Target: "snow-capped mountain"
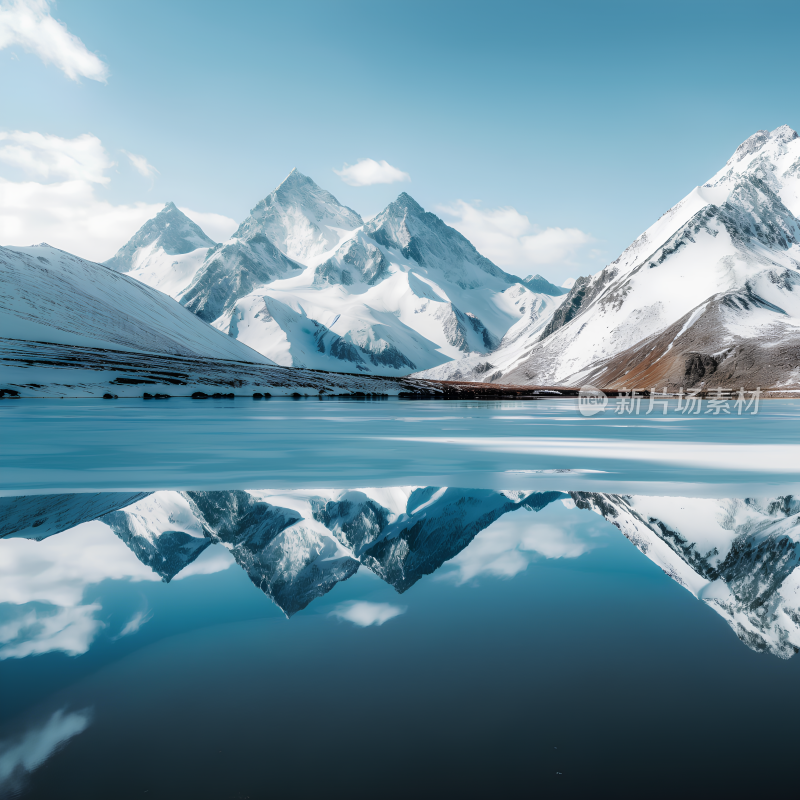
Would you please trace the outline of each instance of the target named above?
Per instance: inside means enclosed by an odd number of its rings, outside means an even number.
[[[199,556],[211,543],[203,527],[195,517],[186,499],[177,492],[156,492],[131,505],[103,516],[102,520],[130,549],[142,563],[148,566],[166,582],[170,580]]]
[[[587,383],[609,388],[681,387],[697,385],[753,388],[800,383],[800,366],[796,356],[800,335],[800,138],[785,125],[770,133],[762,130],[743,143],[720,172],[673,207],[598,275],[577,280],[545,326],[494,352],[490,360],[498,369],[486,369],[484,376],[455,364],[425,375],[446,378],[459,372],[462,376],[505,383],[581,385]]]
[[[753,650],[769,652],[782,658],[789,658],[800,650],[800,538],[800,504],[792,495],[760,500],[624,496],[584,492],[570,492],[578,508],[595,511],[613,524],[643,553],[662,568],[666,574],[720,614],[744,643]]]
[[[422,208],[405,192],[367,224],[354,212],[295,169],[277,189],[257,205],[229,241],[209,248],[194,274],[182,270],[183,287],[154,272],[154,266],[137,271],[138,278],[169,293],[202,319],[282,365],[348,372],[403,375],[473,354],[483,355],[495,349],[522,317],[531,323],[531,310],[543,325],[560,301],[560,290],[537,276],[522,281],[507,274],[477,252],[465,237]]]
[[[216,244],[192,221],[170,201],[155,217],[145,223],[129,241],[111,258],[103,263],[116,271],[122,272],[169,295],[180,293],[186,288],[206,257],[208,250]]]
[[[344,236],[362,226],[364,222],[355,211],[340,204],[333,195],[321,188],[312,180],[294,169],[279,187],[253,208],[250,215],[234,234],[234,238],[247,240],[251,236],[263,234],[285,255],[302,264],[335,248]]]

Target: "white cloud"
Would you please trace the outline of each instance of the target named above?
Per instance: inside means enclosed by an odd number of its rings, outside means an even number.
[[[51,652],[60,651],[74,657],[87,652],[97,634],[106,624],[93,616],[102,609],[98,603],[57,608],[48,613],[37,610],[23,611],[18,617],[0,628],[0,660],[11,658],[19,658]]]
[[[69,139],[32,132],[0,132],[0,163],[8,164],[39,180],[15,181],[0,177],[0,245],[24,246],[44,242],[90,260],[101,261],[108,259],[148,220],[161,210],[163,203],[135,203],[115,205],[98,196],[97,186],[106,186],[111,179],[105,174],[114,164],[98,138],[88,134]],[[216,241],[225,241],[237,227],[235,221],[222,215],[181,209]]]
[[[146,178],[153,179],[156,174],[160,174],[158,170],[151,164],[147,160],[144,156],[137,155],[124,150],[121,151],[125,154],[139,174]]]
[[[238,227],[238,223],[232,218],[219,214],[211,212],[200,212],[184,207],[179,207],[181,211],[201,228],[210,238],[216,242],[223,242],[231,237]]]
[[[53,64],[60,69],[72,80],[78,81],[81,76],[106,83],[109,68],[97,56],[89,51],[80,39],[69,32],[65,25],[51,17],[49,0],[0,0],[0,50],[16,45],[36,55],[46,64]]]
[[[13,131],[9,132],[0,132],[0,161],[19,169],[30,176],[46,180],[55,179],[77,180],[105,185],[111,180],[104,172],[114,165],[98,138],[90,134],[84,134],[72,139],[32,132]]]
[[[88,708],[78,712],[65,713],[63,709],[55,712],[42,726],[31,729],[17,739],[0,741],[0,793],[5,794],[7,790],[10,796],[16,796],[23,789],[25,778],[72,738],[86,730],[91,720],[91,713]]]
[[[342,170],[333,170],[346,184],[357,187],[378,184],[389,184],[397,182],[409,182],[411,179],[409,174],[394,167],[384,160],[378,161],[369,158],[359,160],[355,165],[344,164]]]
[[[512,207],[504,207],[493,209],[480,209],[478,205],[459,200],[448,206],[438,206],[437,210],[451,226],[455,228],[470,240],[480,252],[500,266],[521,275],[536,267],[570,263],[593,241],[592,237],[577,228],[547,228],[541,231],[525,216]]]
[[[107,579],[159,581],[160,577],[139,561],[123,542],[101,522],[93,521],[54,536],[41,543],[21,538],[5,539],[0,548],[0,603],[8,604],[5,610],[12,613],[10,620],[0,627],[0,659],[17,658],[57,651],[73,656],[86,653],[105,623],[95,617],[102,610],[98,603],[82,604],[86,588]],[[37,602],[34,610],[24,605]]]
[[[148,220],[161,210],[163,204],[151,204],[141,203],[114,205],[97,197],[93,186],[86,181],[72,181],[50,184],[31,182],[18,183],[0,178],[0,244],[24,246],[44,242],[89,260],[102,261],[110,257]]]
[[[529,564],[537,558],[575,558],[596,547],[597,543],[592,541],[570,524],[531,523],[531,511],[521,509],[505,516],[491,525],[475,537],[468,547],[448,562],[451,570],[441,576],[462,584],[481,575],[510,578],[525,570]]]
[[[381,625],[393,618],[405,613],[406,608],[385,603],[376,603],[365,601],[355,601],[338,605],[330,615],[351,622],[360,627],[367,627],[373,625]]]
[[[40,542],[19,538],[5,538],[0,549],[0,603],[22,604],[36,602],[48,603],[64,607],[78,605],[82,600],[86,587],[106,580],[161,581],[161,577],[139,561],[123,541],[113,534],[107,525],[99,521],[91,521],[80,525]]]

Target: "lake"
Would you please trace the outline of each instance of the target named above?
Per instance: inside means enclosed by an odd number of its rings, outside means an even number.
[[[757,414],[658,413],[581,415],[576,400],[482,401],[318,398],[172,400],[1,400],[0,422],[0,796],[33,798],[347,796],[534,795],[574,797],[600,792],[622,796],[706,795],[791,789],[797,737],[800,624],[800,404],[789,400],[762,401]]]

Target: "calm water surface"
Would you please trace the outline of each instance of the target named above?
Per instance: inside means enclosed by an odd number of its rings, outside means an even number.
[[[0,401],[0,797],[182,797],[212,798],[538,795],[709,796],[746,791],[791,791],[797,746],[800,627],[800,402],[764,401],[757,415],[582,415],[573,401],[465,402],[320,399],[238,400],[215,401]]]

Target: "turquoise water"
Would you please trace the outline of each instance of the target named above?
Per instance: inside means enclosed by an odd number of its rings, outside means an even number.
[[[73,400],[0,401],[3,444],[0,483],[3,494],[181,488],[229,488],[422,484],[509,488],[546,481],[575,488],[575,480],[529,474],[525,471],[567,469],[600,471],[581,475],[579,484],[621,487],[634,483],[753,485],[753,481],[775,486],[800,479],[800,405],[792,401],[762,401],[759,414],[739,416],[629,415],[604,414],[586,419],[579,414],[576,401],[481,402],[325,399],[215,400],[199,401],[175,398],[165,401],[120,400],[112,402]]]
[[[515,795],[582,796],[600,791],[622,796],[706,795],[791,788],[797,711],[796,590],[800,403],[764,401],[757,416],[581,416],[573,401],[456,402],[313,399],[170,401],[2,401],[0,414],[0,797],[186,797]]]

